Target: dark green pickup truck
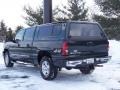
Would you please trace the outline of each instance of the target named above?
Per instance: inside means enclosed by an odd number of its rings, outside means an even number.
[[[78,69],[84,74],[89,74],[96,68],[94,67],[100,64],[105,63],[111,58],[108,56],[109,44],[108,40],[106,36],[106,35],[99,24],[97,23],[79,21],[81,22],[72,21],[68,21],[70,22],[63,22],[51,23],[35,26],[29,28],[21,29],[16,35],[13,41],[10,42],[6,42],[3,54],[6,67],[13,67],[14,63],[17,62],[24,62],[31,63],[35,65],[39,65],[41,76],[46,80],[52,80],[56,78],[58,71],[62,69],[60,68],[65,68],[69,70],[72,69]]]

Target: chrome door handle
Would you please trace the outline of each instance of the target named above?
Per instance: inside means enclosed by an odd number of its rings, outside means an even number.
[[[25,45],[28,47],[30,47],[30,44]]]

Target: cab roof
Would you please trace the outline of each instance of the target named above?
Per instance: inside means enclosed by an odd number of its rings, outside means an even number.
[[[45,24],[37,25],[35,26],[47,25],[55,24],[60,23],[86,23],[95,24],[99,24],[97,22],[85,21],[60,21],[58,22],[47,23]]]

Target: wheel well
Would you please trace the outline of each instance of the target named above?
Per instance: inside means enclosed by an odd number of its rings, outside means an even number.
[[[3,54],[5,54],[5,52],[8,52],[8,49],[4,49]]]
[[[5,53],[8,52],[8,49],[4,49],[3,53],[3,57],[5,57]]]
[[[39,51],[38,56],[38,62],[40,65],[40,62],[42,58],[42,57],[46,56],[52,58],[51,54],[49,53],[51,52],[45,51]]]

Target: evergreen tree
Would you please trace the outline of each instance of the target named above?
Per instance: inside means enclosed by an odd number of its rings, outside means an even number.
[[[85,2],[82,0],[68,0],[68,5],[67,5],[63,7],[65,8],[61,9],[58,7],[53,10],[53,21],[60,21],[75,20],[87,20],[87,14],[88,10],[89,9],[85,8]],[[35,10],[33,9],[29,6],[26,7],[25,5],[24,10],[27,15],[27,16],[23,18],[26,20],[27,25],[31,26],[36,25],[42,24],[43,22],[43,7],[39,6],[41,7],[35,9]]]
[[[0,41],[4,41],[6,37],[7,26],[5,24],[3,20],[0,22]]]
[[[65,20],[87,20],[88,19],[87,16],[88,10],[89,9],[85,8],[85,2],[82,0],[68,0],[68,5],[64,6],[64,8],[62,9],[58,9],[58,12],[62,12],[60,13],[64,16],[60,16],[62,17],[57,19],[60,20],[58,19]]]
[[[16,33],[21,29],[25,27],[22,26],[20,25],[16,27],[15,32]]]
[[[5,21],[1,21],[0,24],[0,28],[1,34],[2,36],[6,35],[7,27],[4,22]]]
[[[25,5],[24,10],[27,15],[26,17],[22,17],[25,19],[27,25],[30,26],[38,25],[43,24],[43,7],[42,6],[38,6],[40,7],[35,9],[35,10],[30,6],[26,6]],[[56,15],[58,14],[57,9],[56,7],[53,11],[53,21],[56,21],[55,18]]]
[[[93,19],[100,23],[103,27],[107,34],[110,39],[119,39],[120,41],[120,0],[95,0],[95,1],[100,8],[102,13],[104,14],[102,15],[94,15]]]
[[[27,16],[23,18],[26,20],[26,24],[30,26],[42,24],[43,22],[43,9],[44,8],[40,7],[35,10],[34,10],[29,6],[26,7],[25,5],[24,10],[27,15]]]
[[[13,39],[13,33],[11,28],[9,28],[7,32],[6,39],[6,41],[12,41]]]
[[[120,0],[95,0],[95,1],[100,8],[104,15],[111,17],[114,17],[112,16],[116,17],[120,17]]]

